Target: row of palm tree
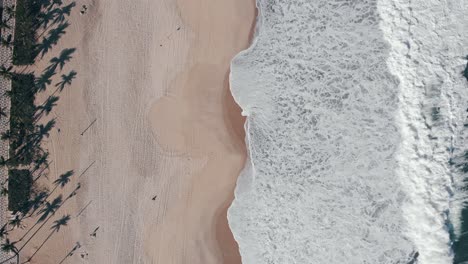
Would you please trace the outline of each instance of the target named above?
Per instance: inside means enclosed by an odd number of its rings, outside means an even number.
[[[47,237],[35,251],[28,259],[26,262],[30,262],[32,259],[37,253],[52,236],[55,233],[59,232],[62,226],[67,226],[67,225],[71,218],[69,214],[62,216],[61,218],[55,221],[51,227],[51,231],[49,235]]]
[[[7,67],[8,66],[2,65],[0,67],[0,76],[1,76],[7,79],[12,79],[14,75],[13,68],[13,66],[12,65]]]
[[[35,195],[29,202],[27,212],[19,213],[0,229],[0,239],[4,239],[0,249],[15,254],[10,258],[0,262],[5,263],[14,258],[19,263],[20,253],[31,240],[55,214],[60,207],[69,199],[75,196],[81,186],[79,184],[64,200],[61,194],[49,201],[49,197],[59,188],[64,188],[70,181],[74,171],[68,171],[59,176],[54,182],[54,188],[47,192],[41,192]],[[42,11],[38,17],[38,29],[43,28],[42,32],[35,37],[43,41],[36,46],[38,54],[42,57],[54,47],[70,25],[66,20],[75,4],[74,2],[64,6],[61,0],[40,0]],[[36,172],[48,166],[48,152],[41,149],[40,145],[43,139],[49,136],[51,130],[55,125],[55,118],[44,124],[35,124],[32,133],[27,135],[15,155],[21,155],[34,147],[40,149],[34,157],[30,170]],[[65,49],[56,57],[49,60],[50,64],[40,76],[35,79],[34,93],[46,91],[47,87],[52,85],[52,77],[58,72],[62,72],[66,64],[71,60],[76,49]],[[54,84],[56,89],[43,103],[35,108],[34,123],[38,122],[43,115],[49,115],[58,102],[59,98],[55,93],[62,92],[76,78],[77,74],[74,70],[61,74],[61,80]],[[34,225],[26,231],[18,241],[10,241],[7,236],[11,230],[20,225],[25,218],[38,216]],[[29,262],[50,238],[71,220],[70,215],[64,215],[63,217],[55,221],[51,227],[51,231],[44,241],[28,259]],[[0,76],[9,79],[15,78],[15,69],[10,66],[0,66]],[[3,36],[0,40],[0,45],[12,47],[13,43],[11,36]],[[9,159],[0,156],[0,166],[9,166]],[[9,29],[8,21],[0,21],[0,28]],[[0,118],[7,118],[7,111],[0,107]],[[2,135],[2,139],[9,139],[12,135],[8,131]],[[6,183],[2,183],[1,192],[7,194]],[[19,248],[17,244],[25,240]],[[41,175],[44,169],[38,173]],[[6,94],[11,96],[11,92]],[[35,232],[28,236],[33,231]]]
[[[55,214],[59,209],[60,207],[64,205],[66,201],[75,196],[77,191],[82,187],[79,183],[74,190],[69,194],[65,200],[63,200],[62,195],[59,195],[51,201],[47,201],[47,197],[51,195],[54,190],[58,187],[64,188],[70,181],[70,177],[73,175],[73,171],[68,171],[60,176],[54,183],[55,189],[48,193],[43,193],[43,196],[38,200],[36,205],[38,210],[40,204],[44,204],[37,214],[39,217],[33,226],[20,238],[16,241],[12,242],[7,238],[9,232],[15,228],[20,226],[24,218],[18,214],[11,220],[0,229],[0,239],[6,238],[5,242],[2,245],[2,249],[4,248],[9,249],[5,251],[14,253],[14,256],[0,262],[0,264],[19,256],[19,254],[26,246]],[[53,231],[43,242],[35,252],[28,260],[29,261],[50,238],[54,232],[58,232],[62,226],[66,225],[70,219],[70,215],[67,215],[55,221],[51,228]],[[21,247],[17,248],[16,244],[24,240],[33,229],[40,223],[42,223],[36,231],[25,241]],[[7,230],[7,226],[11,226],[9,230]]]
[[[6,13],[7,17],[2,17],[0,21],[0,45],[6,47],[11,47],[13,43],[12,42],[12,36],[10,35],[4,38],[4,32],[11,29],[11,25],[10,21],[14,16],[14,6],[7,6],[1,9],[2,15]],[[19,263],[19,256],[18,251],[15,245],[17,243],[11,241],[7,238],[8,232],[7,227],[6,223],[0,230],[0,240],[6,239],[1,245],[1,250],[8,253],[13,252],[17,259],[17,263]],[[14,68],[11,66],[6,67],[3,64],[0,68],[0,76],[3,76],[4,78],[11,79],[13,76],[12,70]],[[7,113],[5,109],[0,107],[0,118],[7,118]],[[2,183],[1,191],[1,195],[3,196],[7,195],[8,191],[6,187]],[[0,166],[7,165],[4,157],[0,157]],[[16,217],[11,224],[15,226],[19,224]],[[3,134],[2,139],[3,141]]]
[[[66,62],[70,61],[72,57],[71,55],[76,49],[66,49],[61,52],[59,56],[51,59],[51,64],[48,68],[49,70],[44,71],[42,75],[35,80],[35,88],[36,92],[41,92],[46,90],[47,86],[51,85],[52,81],[52,77],[55,73],[54,69],[57,68],[63,69]],[[61,80],[55,84],[56,89],[49,98],[46,99],[43,104],[39,105],[36,109],[37,111],[33,120],[38,120],[44,115],[42,114],[48,115],[57,104],[59,97],[54,95],[58,92],[62,92],[66,86],[70,86],[78,74],[73,70],[68,73],[61,76]],[[42,133],[45,128],[51,129],[56,122],[52,119],[46,126],[40,125],[37,126],[39,132],[33,135],[34,142],[39,142],[37,139],[39,135],[46,136],[48,137],[49,133]],[[8,67],[0,66],[0,75],[11,79],[15,74],[12,70],[12,66]],[[7,131],[1,135],[2,139],[11,139],[11,134]],[[0,118],[7,118],[6,112],[1,107],[0,112]],[[27,146],[32,146],[28,140],[27,143],[23,145]],[[11,96],[11,93],[5,94]],[[21,105],[24,101],[18,103]]]
[[[32,259],[43,246],[52,236],[55,233],[59,232],[60,230],[63,226],[67,226],[69,221],[71,220],[71,218],[69,214],[63,216],[57,220],[54,221],[51,227],[51,231],[47,237],[35,251],[28,259],[26,262],[30,262]],[[19,242],[17,241],[12,241],[11,242],[9,238],[6,238],[4,243],[1,244],[1,248],[4,252],[9,253],[13,253],[13,256],[7,259],[0,262],[0,264],[6,263],[11,260],[11,259],[16,258],[16,263],[19,264],[20,262],[20,251],[24,248],[24,244],[21,248],[19,248],[15,245]]]
[[[13,44],[12,36],[13,35],[9,34],[5,37],[2,35],[0,39],[0,46],[6,47],[8,48],[12,48],[14,43]]]

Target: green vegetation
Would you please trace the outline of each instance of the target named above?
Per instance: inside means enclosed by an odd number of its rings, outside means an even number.
[[[32,178],[31,174],[29,170],[19,170],[13,169],[9,170],[9,174],[8,187],[9,191],[8,200],[8,210],[15,212],[21,212],[26,213],[29,209],[28,207],[32,185]]]
[[[17,0],[15,34],[14,43],[13,64],[18,65],[29,65],[34,63],[35,58],[37,55],[36,31],[39,23],[39,17],[41,10],[41,5],[40,1],[34,0]]]
[[[10,129],[9,133],[10,147],[10,165],[26,165],[31,163],[34,157],[34,153],[29,146],[30,145],[28,141],[34,133],[34,123],[35,107],[34,103],[35,99],[35,92],[34,76],[31,74],[26,74],[22,75],[14,75],[12,79],[12,89],[10,93],[11,98],[10,121]]]
[[[52,130],[56,124],[55,118],[46,117],[52,112],[59,99],[59,93],[72,84],[77,75],[73,69],[66,69],[66,65],[72,58],[76,48],[66,48],[49,60],[49,65],[36,76],[32,74],[23,74],[29,67],[13,68],[10,64],[0,65],[0,74],[3,78],[12,80],[11,91],[6,91],[5,95],[9,96],[11,100],[11,107],[10,112],[4,107],[0,107],[0,118],[8,118],[10,122],[10,130],[1,133],[1,140],[8,140],[10,148],[8,157],[0,156],[0,165],[9,171],[8,179],[0,182],[0,195],[8,195],[9,209],[14,212],[14,217],[0,228],[0,249],[15,254],[5,259],[0,259],[0,263],[9,263],[14,258],[19,262],[21,252],[49,221],[67,200],[72,199],[82,186],[78,183],[76,187],[63,198],[64,187],[70,183],[70,179],[73,174],[73,170],[65,172],[52,183],[56,186],[51,190],[39,189],[36,182],[47,176],[49,164],[47,150],[41,147],[43,139],[49,137]],[[16,5],[12,4],[4,7],[4,17],[0,19],[0,34],[12,29],[11,19],[16,15],[15,38],[10,34],[0,37],[0,46],[13,48],[13,63],[17,65],[29,65],[34,64],[37,58],[42,59],[44,55],[53,50],[70,25],[67,20],[76,4],[72,1],[65,5],[62,0],[17,0]],[[29,257],[26,262],[30,262],[45,243],[71,219],[69,215],[65,215],[60,219],[55,221],[48,236],[32,254],[28,253]],[[30,217],[37,218],[35,224],[23,232],[18,241],[10,241],[9,232],[20,226],[23,220]],[[35,106],[36,95],[49,89],[52,93]],[[60,263],[64,262],[79,246],[75,246],[63,259]],[[53,78],[57,74],[61,74],[61,80],[54,83]],[[21,247],[17,249],[16,244],[21,241]],[[62,191],[56,196],[56,191]],[[20,69],[21,73],[15,72]]]

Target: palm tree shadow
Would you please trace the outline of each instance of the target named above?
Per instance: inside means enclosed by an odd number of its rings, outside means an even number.
[[[75,245],[67,254],[58,264],[60,264],[64,263],[65,260],[72,256],[73,256],[73,255],[76,251],[77,250],[80,248],[81,248],[81,244],[78,242],[77,241]]]
[[[58,42],[61,38],[66,32],[65,29],[69,27],[70,24],[66,21],[57,26],[57,27],[49,30],[47,36],[43,37],[42,36],[42,41],[37,44],[35,48],[36,56],[40,54],[42,59],[54,46],[58,44]]]
[[[48,167],[49,153],[42,148],[41,144],[44,139],[49,137],[52,130],[56,124],[55,118],[45,123],[40,124],[42,117],[50,114],[59,101],[59,97],[54,94],[63,91],[66,87],[71,85],[77,75],[76,71],[72,70],[67,73],[61,74],[60,79],[55,85],[55,91],[39,106],[34,106],[32,121],[32,131],[12,136],[20,138],[9,159],[1,159],[1,166],[30,166],[31,175],[39,172],[39,176],[34,179],[34,183]],[[27,65],[34,64],[36,58],[42,58],[52,50],[66,33],[70,24],[67,20],[76,5],[75,1],[65,5],[61,0],[24,0],[22,1],[40,5],[40,14],[26,14],[26,16],[33,16],[37,18],[33,29],[35,33],[34,39],[35,43],[32,48],[34,55],[33,63]],[[20,225],[22,220],[31,217],[38,218],[34,225],[26,231],[19,240],[5,245],[12,252],[19,258],[19,253],[53,216],[66,201],[76,195],[81,187],[80,183],[64,200],[61,194],[50,202],[46,200],[60,187],[61,189],[70,182],[73,171],[67,171],[53,182],[54,188],[49,193],[42,191],[29,200],[25,208],[26,212],[21,216],[14,219],[8,224],[11,226]],[[64,69],[67,63],[71,61],[77,48],[66,48],[49,61],[50,65],[42,72],[38,78],[33,77],[32,85],[28,89],[32,96],[38,93],[46,91],[52,84],[53,77]],[[55,232],[59,231],[61,226],[67,225],[68,220],[65,216],[55,222],[49,235],[29,259],[31,260]],[[0,75],[6,78],[13,78],[29,71],[27,66],[21,70],[21,73],[14,72],[13,67],[3,65],[0,69]],[[12,46],[13,42],[12,37],[2,36],[0,44]],[[28,103],[23,99],[15,103],[20,106],[17,110],[24,115],[23,104]],[[6,224],[5,229],[0,229],[0,235],[7,238],[8,232]],[[29,238],[18,250],[15,244],[20,241],[26,240],[27,235]],[[9,113],[4,113],[3,107],[0,111],[0,118],[4,118]],[[7,27],[3,20],[0,23],[0,30]],[[7,133],[1,137],[11,137],[11,133]],[[24,161],[31,157],[31,162],[27,164]],[[18,96],[14,97],[9,94],[13,102]],[[18,159],[20,163],[12,164]],[[5,260],[0,260],[0,263],[5,263]],[[25,75],[34,75],[30,73]]]
[[[27,263],[31,261],[33,257],[37,254],[44,245],[53,235],[55,233],[59,232],[60,230],[63,226],[67,226],[68,223],[71,218],[69,214],[62,216],[61,218],[55,221],[51,228],[52,231],[37,249],[28,259],[25,263]]]
[[[51,202],[46,202],[45,207],[40,210],[39,214],[42,214],[40,218],[36,222],[18,241],[22,241],[27,235],[31,231],[42,221],[43,223],[39,227],[29,238],[18,250],[19,253],[24,247],[26,247],[29,243],[43,227],[60,208],[64,205],[66,201],[75,196],[77,192],[81,187],[79,183],[76,188],[68,195],[66,199],[62,201],[62,195],[60,195]],[[4,262],[0,262],[1,264]]]
[[[17,261],[16,263],[19,263],[19,251],[15,244],[18,242],[12,242],[7,237],[4,243],[2,243],[1,248],[3,252],[8,252],[6,253],[13,252],[14,254],[14,256],[6,260],[1,262],[2,263],[4,263],[9,260],[15,257],[16,257]]]
[[[62,203],[62,195],[60,195],[51,202],[46,202],[44,206],[45,207],[40,210],[39,214],[43,214],[41,216],[32,227],[28,229],[28,231],[17,241],[22,241],[29,233],[31,231],[41,222],[45,222],[42,224],[44,225],[50,217],[51,216],[55,214],[55,213],[60,207]],[[20,249],[20,250],[25,247],[28,243],[37,233],[41,228],[39,228],[23,245]]]
[[[72,55],[76,50],[76,48],[71,48],[69,49],[65,49],[60,53],[58,57],[55,57],[50,60],[50,64],[51,63],[46,69],[48,71],[56,72],[57,67],[60,67],[60,70],[62,70],[65,64],[71,60],[72,59]]]

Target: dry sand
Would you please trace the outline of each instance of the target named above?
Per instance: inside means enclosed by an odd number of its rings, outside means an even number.
[[[52,222],[63,215],[70,214],[72,219],[60,232],[54,233],[30,263],[59,263],[78,242],[82,246],[62,263],[178,263],[241,263],[237,247],[227,224],[226,210],[232,199],[236,179],[245,159],[243,124],[239,109],[233,101],[228,89],[229,64],[234,55],[248,46],[255,13],[254,0],[79,0],[69,20],[72,25],[57,47],[37,65],[38,69],[45,67],[45,62],[64,48],[77,47],[73,60],[63,71],[76,70],[79,77],[61,94],[59,104],[49,117],[56,117],[59,130],[54,130],[44,146],[51,152],[49,177],[41,179],[41,185],[50,185],[63,172],[74,169],[75,174],[65,188],[57,190],[51,197],[62,194],[66,197],[80,183],[77,195],[67,201],[22,251],[22,257],[25,261],[49,235]],[[82,4],[88,5],[88,13],[80,16],[79,11]],[[81,136],[82,131],[95,120],[94,124]],[[95,237],[89,235],[99,226]]]

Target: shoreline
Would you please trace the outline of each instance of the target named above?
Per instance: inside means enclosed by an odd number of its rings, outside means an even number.
[[[242,114],[242,109],[235,99],[232,93],[231,88],[230,76],[231,74],[231,66],[232,62],[238,54],[246,51],[254,44],[258,18],[259,14],[259,11],[256,0],[253,0],[255,6],[254,13],[254,20],[250,28],[248,40],[248,46],[235,55],[231,60],[228,73],[226,77],[227,97],[228,97],[227,101],[231,103],[235,109],[235,112],[238,114],[235,126],[238,131],[234,133],[238,136],[243,148],[245,152],[245,156],[242,167],[239,171],[236,178],[236,182],[229,199],[226,203],[226,206],[222,208],[222,213],[217,224],[226,225],[229,233],[223,235],[227,236],[234,241],[232,248],[236,248],[236,260],[223,263],[242,263],[242,257],[240,253],[238,241],[235,238],[229,222],[229,209],[234,201],[235,199],[235,193],[239,179],[246,166],[246,162],[250,162],[250,159],[248,158],[249,152],[247,149],[247,138],[246,133],[247,117]],[[216,233],[222,232],[221,230]]]
[[[168,96],[158,99],[153,105],[149,115],[157,142],[165,144],[164,149],[170,153],[178,153],[189,158],[195,153],[194,159],[203,159],[199,172],[187,177],[199,179],[191,184],[190,195],[185,202],[169,202],[170,206],[179,208],[174,216],[185,210],[186,217],[193,218],[210,219],[211,224],[205,227],[204,221],[186,225],[183,232],[190,236],[200,237],[213,236],[213,241],[187,249],[189,252],[199,247],[201,252],[209,250],[204,258],[190,260],[196,263],[217,263],[236,264],[241,262],[238,246],[229,227],[227,216],[227,210],[233,200],[236,180],[245,162],[246,155],[243,126],[245,119],[241,114],[241,110],[232,97],[229,87],[230,60],[239,52],[249,47],[251,42],[251,30],[254,26],[255,18],[252,13],[252,21],[245,30],[245,12],[245,3],[213,3],[204,0],[205,5],[211,7],[201,11],[191,4],[179,0],[179,8],[185,27],[191,29],[189,35],[193,36],[188,53],[192,65],[189,71],[183,72],[176,77],[167,92]],[[170,230],[177,227],[170,223],[163,223],[159,226],[159,230]],[[195,211],[188,209],[194,204],[204,205]],[[216,19],[222,19],[225,24],[214,26]],[[249,4],[253,10],[255,3],[249,0]],[[185,263],[184,256],[180,256],[180,262]],[[167,254],[159,250],[155,255]],[[247,42],[242,39],[247,32]],[[228,11],[229,7],[234,10],[233,14]],[[213,10],[220,13],[213,16]],[[206,51],[206,47],[211,47],[210,52]],[[243,15],[235,16],[236,11]],[[169,113],[173,118],[167,119]]]

